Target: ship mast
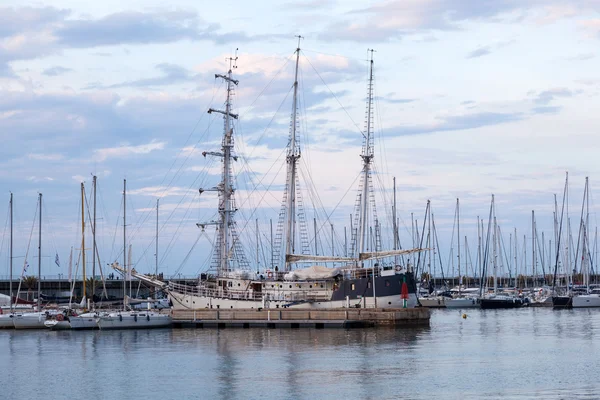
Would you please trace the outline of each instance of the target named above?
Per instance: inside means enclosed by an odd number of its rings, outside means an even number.
[[[285,250],[284,254],[295,254],[295,248],[296,209],[296,191],[297,169],[297,162],[301,156],[300,148],[297,144],[296,136],[297,116],[298,69],[299,67],[300,43],[302,36],[298,35],[298,44],[296,52],[295,77],[293,87],[293,95],[292,116],[290,138],[290,142],[288,147],[286,159],[287,163],[287,180],[286,184],[287,192],[287,196],[285,200],[287,211],[287,224],[285,244]],[[291,269],[291,265],[286,261],[284,270],[288,271]]]
[[[357,242],[355,248],[359,254],[365,252],[367,247],[367,235],[369,223],[368,214],[369,194],[369,190],[371,186],[371,169],[374,156],[374,141],[372,129],[373,91],[373,49],[369,49],[370,55],[370,65],[368,87],[366,118],[366,131],[363,135],[364,139],[361,157],[363,162],[361,185],[358,201],[358,220],[356,225],[358,230],[357,235]],[[376,214],[373,221],[377,224]],[[374,243],[378,242],[376,237]],[[365,264],[361,262],[361,267]],[[378,231],[374,232],[377,236]]]
[[[238,119],[238,114],[232,113],[231,96],[234,89],[234,85],[238,85],[239,81],[232,78],[232,70],[237,68],[236,62],[238,58],[236,48],[236,57],[228,57],[229,65],[229,69],[226,75],[219,74],[215,74],[215,78],[222,78],[227,84],[227,94],[225,104],[225,111],[221,110],[209,108],[208,113],[212,115],[213,111],[224,115],[224,130],[221,149],[221,152],[203,152],[204,156],[209,155],[222,158],[223,165],[221,181],[216,187],[209,189],[200,189],[199,192],[210,191],[217,191],[219,195],[219,221],[214,221],[197,224],[201,229],[208,225],[216,225],[218,230],[218,234],[216,246],[216,260],[217,271],[219,276],[225,275],[231,270],[230,259],[230,249],[235,252],[242,252],[238,248],[240,244],[235,243],[237,239],[233,226],[233,215],[236,210],[234,206],[233,195],[235,189],[233,185],[232,168],[232,160],[237,160],[237,156],[233,155],[233,149],[234,145],[233,134],[232,119]]]

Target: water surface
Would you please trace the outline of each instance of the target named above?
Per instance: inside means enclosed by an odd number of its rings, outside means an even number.
[[[166,398],[191,399],[307,399],[393,399],[471,399],[492,398],[600,399],[600,310],[560,310],[525,308],[516,310],[469,310],[465,320],[457,310],[433,310],[430,327],[414,329],[390,329],[386,328],[355,330],[331,329],[180,329],[78,332],[24,331],[0,331],[0,398],[13,399],[37,398],[150,399]]]

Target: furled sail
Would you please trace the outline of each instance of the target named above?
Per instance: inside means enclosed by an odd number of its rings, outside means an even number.
[[[359,253],[359,260],[362,261],[372,259],[388,257],[416,253],[423,251],[430,250],[427,248],[417,248],[413,249],[397,250],[392,250],[375,252]]]

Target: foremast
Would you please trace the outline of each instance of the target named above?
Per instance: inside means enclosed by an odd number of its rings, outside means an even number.
[[[219,220],[196,224],[203,229],[207,225],[215,225],[217,229],[217,240],[215,244],[213,263],[219,276],[227,275],[233,268],[231,261],[234,252],[241,264],[247,264],[243,256],[243,252],[235,230],[233,217],[236,210],[234,198],[235,187],[233,183],[232,162],[238,159],[233,150],[234,145],[232,119],[238,120],[238,115],[232,112],[231,98],[234,88],[240,82],[232,77],[232,70],[237,68],[236,62],[238,58],[237,56],[228,58],[229,64],[229,69],[226,75],[220,74],[215,74],[215,79],[221,79],[226,82],[227,88],[225,110],[209,108],[208,114],[218,113],[223,115],[224,125],[222,144],[220,152],[202,152],[203,156],[214,156],[222,158],[222,165],[221,182],[215,187],[208,189],[199,188],[200,195],[206,191],[218,191],[219,203],[218,208]]]
[[[373,54],[374,50],[370,49],[370,60],[369,77],[367,91],[367,103],[365,129],[363,136],[363,144],[361,157],[363,164],[359,189],[355,210],[355,214],[356,222],[353,234],[352,249],[352,254],[356,256],[361,253],[365,253],[367,249],[376,251],[380,250],[379,222],[378,222],[373,192],[372,173],[372,165],[374,157],[373,111]],[[369,249],[369,217],[368,208],[370,202],[373,208],[373,223],[375,224],[374,243]],[[364,266],[363,261],[360,266]]]

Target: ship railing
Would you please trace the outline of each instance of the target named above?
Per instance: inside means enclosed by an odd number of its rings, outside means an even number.
[[[275,293],[271,292],[267,293],[261,292],[223,289],[221,288],[206,288],[179,284],[170,282],[168,289],[186,296],[201,296],[219,298],[223,298],[235,300],[248,300],[261,301],[265,295],[267,299],[273,301],[290,301],[294,302],[301,301],[306,301],[310,302],[319,301],[326,301],[330,299],[330,294],[321,292],[317,293],[309,291],[282,291]]]

